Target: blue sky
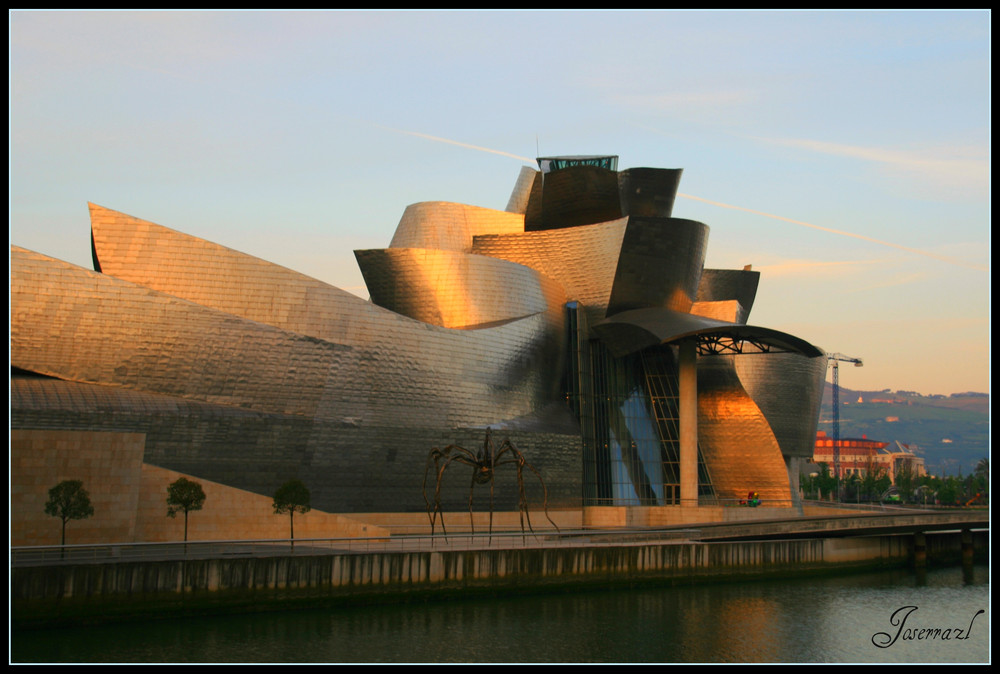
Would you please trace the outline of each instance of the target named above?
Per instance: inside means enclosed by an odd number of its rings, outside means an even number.
[[[707,266],[758,269],[763,275],[750,323],[791,332],[827,350],[863,358],[866,366],[841,370],[842,386],[940,393],[989,390],[990,240],[990,14],[984,11],[884,12],[10,12],[10,243],[90,268],[88,201],[250,253],[366,296],[352,250],[386,247],[407,204],[438,200],[504,209],[520,167],[540,155],[617,153],[620,168],[649,166],[685,169],[674,214],[710,225]]]

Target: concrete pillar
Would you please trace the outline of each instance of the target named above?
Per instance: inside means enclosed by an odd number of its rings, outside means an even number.
[[[679,411],[680,457],[680,494],[682,506],[698,507],[698,483],[697,454],[698,441],[697,372],[696,365],[697,353],[695,340],[685,340],[679,344]]]
[[[963,564],[972,564],[974,560],[974,546],[972,532],[968,529],[961,529],[961,544],[962,560]]]
[[[800,517],[804,515],[804,508],[800,491],[800,476],[802,459],[799,457],[786,457],[784,458],[790,486],[791,498],[791,505]]]
[[[926,566],[927,554],[926,537],[924,533],[920,532],[914,534],[914,565],[918,568],[922,568]]]

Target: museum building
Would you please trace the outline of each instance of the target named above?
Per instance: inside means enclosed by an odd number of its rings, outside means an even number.
[[[822,350],[794,336],[748,323],[760,275],[751,270],[704,269],[708,226],[672,215],[681,169],[618,169],[616,156],[540,157],[537,168],[522,168],[505,212],[446,202],[417,203],[406,208],[388,249],[354,251],[370,295],[369,301],[287,268],[91,203],[93,271],[11,245],[11,433],[12,537],[16,545],[53,542],[42,511],[47,488],[64,479],[84,479],[98,511],[82,539],[97,541],[165,540],[165,484],[181,475],[212,485],[204,517],[212,522],[193,538],[266,537],[271,530],[247,522],[265,511],[274,490],[287,479],[302,479],[312,492],[312,535],[359,534],[411,514],[426,517],[430,450],[456,444],[476,452],[488,430],[517,447],[541,479],[527,473],[523,484],[533,509],[545,503],[568,522],[583,525],[600,521],[637,522],[634,513],[668,513],[722,507],[756,490],[765,504],[798,509],[798,466],[812,457],[827,358]],[[446,511],[467,512],[473,491],[467,467],[454,463],[442,478],[441,503]],[[514,469],[495,473],[494,510],[518,511],[518,482]],[[487,493],[478,486],[475,509],[488,509]]]

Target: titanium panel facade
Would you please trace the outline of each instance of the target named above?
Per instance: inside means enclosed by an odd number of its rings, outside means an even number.
[[[104,208],[99,221],[93,223],[95,247],[103,269],[123,279],[245,319],[347,347],[352,356],[330,373],[329,392],[311,414],[325,418],[361,419],[387,416],[404,425],[419,424],[430,414],[449,427],[497,425],[511,419],[526,417],[561,397],[563,310],[561,302],[514,321],[474,331],[441,329],[389,311],[322,282],[244,254],[213,244],[203,247],[201,240],[128,216],[110,217]],[[103,242],[117,241],[118,249],[129,253],[117,259]]]
[[[407,207],[398,225],[389,248],[423,248],[469,252],[472,247],[473,236],[483,234],[496,234],[524,232],[524,215],[520,214],[446,202],[421,202]]]
[[[373,303],[394,312],[426,323],[443,327],[467,329],[524,318],[565,304],[564,291],[558,283],[527,267],[499,259],[444,250],[394,248],[382,250],[360,250],[355,253]]]
[[[632,168],[619,172],[619,189],[622,214],[634,217],[667,218],[671,216],[683,169],[636,168]]]
[[[472,253],[508,260],[538,270],[556,281],[565,289],[567,298],[596,309],[603,315],[607,308],[618,265],[618,260],[628,221],[623,218],[615,221],[565,229],[513,234],[479,235],[474,238]]]
[[[530,167],[524,166],[521,169],[505,210],[512,213],[525,214],[527,209],[529,201],[537,178],[540,182],[541,176],[540,172]]]
[[[698,302],[710,302],[735,300],[739,302],[744,313],[748,315],[752,308],[759,283],[760,273],[748,269],[740,270],[704,269],[698,287],[697,298]],[[745,323],[745,319],[741,321],[736,321]]]
[[[672,216],[680,169],[630,169],[622,172],[567,163],[568,168],[521,172],[506,212],[438,201],[408,206],[387,249],[355,251],[371,295],[371,302],[275,264],[122,213],[90,205],[95,273],[20,248],[11,248],[11,428],[132,432],[145,434],[144,462],[264,495],[294,476],[312,488],[314,508],[335,512],[421,511],[423,476],[429,449],[455,443],[475,450],[488,427],[512,440],[544,477],[552,505],[672,505],[679,499],[678,413],[676,343],[683,338],[720,339],[796,352],[699,356],[699,492],[702,499],[739,498],[751,489],[776,502],[790,497],[784,458],[810,455],[826,361],[820,350],[790,335],[745,324],[758,286],[755,271],[703,270],[708,227]],[[468,507],[469,475],[455,474],[445,486],[443,507],[460,512]],[[497,508],[517,508],[514,474],[497,476]],[[526,481],[532,502],[540,503],[540,488]]]
[[[812,458],[815,446],[816,431],[828,363],[826,356],[808,357],[793,353],[773,353],[769,354],[746,354],[740,357],[719,356],[730,361],[745,389],[758,405],[775,434],[783,453],[787,457]]]
[[[696,297],[707,249],[708,227],[700,222],[674,218],[641,218],[630,216],[622,245],[617,269],[607,312],[609,316],[632,309],[659,308],[688,313]]]
[[[699,446],[712,478],[712,483],[718,498],[731,501],[746,498],[748,492],[757,492],[763,501],[791,505],[793,497],[782,453],[774,434],[765,417],[736,376],[723,360],[716,356],[699,360],[698,368]]]
[[[524,224],[525,231],[536,231],[574,227],[613,220],[622,217],[617,172],[596,166],[575,166],[546,173],[542,177],[542,190],[540,214],[529,205]]]

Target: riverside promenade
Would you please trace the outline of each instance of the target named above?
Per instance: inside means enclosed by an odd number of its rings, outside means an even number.
[[[208,542],[17,548],[11,550],[11,615],[15,627],[131,619],[137,617],[293,608],[298,606],[421,600],[517,592],[540,592],[659,583],[725,582],[925,564],[929,561],[963,562],[988,555],[988,511],[951,511],[860,514],[638,529],[514,532],[371,538]]]

